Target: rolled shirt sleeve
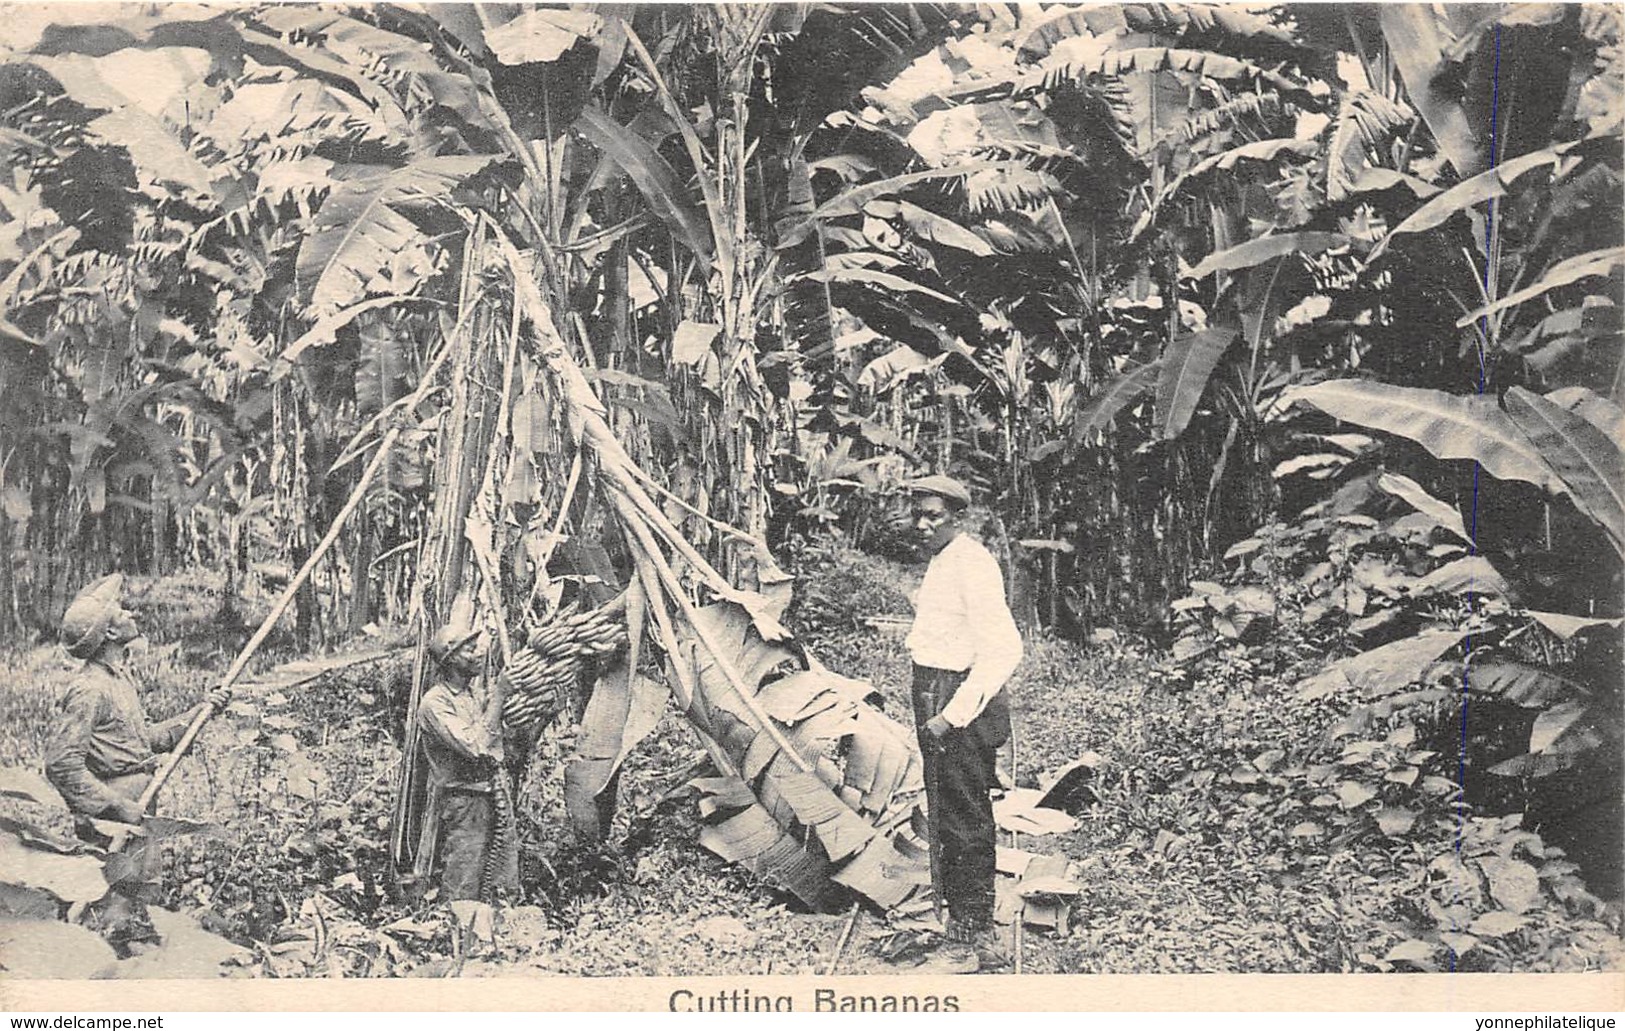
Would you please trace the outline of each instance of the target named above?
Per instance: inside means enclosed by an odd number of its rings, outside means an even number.
[[[941,712],[943,719],[955,728],[963,728],[976,718],[1012,675],[1023,656],[1023,646],[1019,631],[1007,603],[1002,575],[996,561],[985,548],[978,546],[973,549],[966,549],[957,572],[965,612],[965,629],[974,647],[974,655],[965,678]]]
[[[196,707],[182,715],[156,724],[149,724],[148,732],[154,752],[169,752],[174,749],[201,707]]]

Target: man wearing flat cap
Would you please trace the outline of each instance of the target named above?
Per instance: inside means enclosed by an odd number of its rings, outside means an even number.
[[[998,953],[991,944],[996,844],[990,791],[997,785],[996,752],[1011,737],[1010,710],[1004,687],[1023,655],[1022,640],[1006,601],[1002,572],[990,551],[960,525],[972,499],[967,486],[947,476],[935,475],[910,481],[919,543],[930,561],[917,597],[916,615],[906,643],[913,661],[913,703],[922,752],[927,764],[928,802],[939,837],[941,890],[948,910],[946,962],[964,961],[974,968],[978,953]]]
[[[414,869],[426,881],[437,876],[441,901],[476,900],[487,902],[518,895],[517,849],[511,824],[504,827],[505,786],[497,775],[503,754],[499,717],[501,698],[494,691],[483,706],[472,690],[484,667],[488,644],[487,633],[473,624],[455,621],[439,629],[429,642],[429,654],[435,665],[431,683],[418,703],[417,720],[429,768],[428,795]],[[471,928],[481,938],[490,936],[484,926]]]
[[[61,636],[69,655],[85,662],[60,701],[60,718],[46,750],[46,774],[75,814],[81,836],[95,843],[100,836],[89,821],[94,818],[139,825],[143,815],[138,801],[151,781],[160,754],[173,749],[198,709],[158,724],[150,723],[139,696],[137,681],[126,665],[127,648],[141,635],[133,614],[122,605],[123,576],[114,573],[85,587],[70,604],[62,620]],[[212,692],[204,704],[223,705],[230,699],[229,687]]]

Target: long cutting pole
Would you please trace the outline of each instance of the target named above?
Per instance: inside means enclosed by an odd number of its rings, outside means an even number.
[[[346,522],[363,500],[370,482],[387,460],[400,430],[398,425],[386,434],[351,495],[303,566],[290,581],[259,628],[239,652],[221,681],[219,687],[227,687],[233,684],[291,604],[296,594],[337,539]],[[154,776],[138,802],[139,809],[144,813],[173,772],[203,726],[217,711],[213,702],[205,702],[193,718],[173,749],[157,769]]]
[[[360,505],[372,480],[385,464],[403,427],[399,422],[385,434],[348,499],[319,543],[273,605],[269,614],[235,658],[219,686],[227,687],[234,683],[291,604],[296,594],[337,539],[348,519]],[[171,775],[205,723],[216,713],[216,706],[206,701],[162,764],[138,802],[139,810],[145,812]],[[400,411],[409,413],[429,394],[437,373],[453,349],[450,345],[443,347],[426,369],[414,393],[404,401]],[[119,840],[114,846],[115,852],[125,844]]]

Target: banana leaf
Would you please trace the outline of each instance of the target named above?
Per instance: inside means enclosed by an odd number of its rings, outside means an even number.
[[[738,773],[695,780],[705,827],[700,843],[726,860],[742,864],[767,881],[792,892],[809,906],[826,907],[839,901],[840,884],[889,909],[929,882],[923,845],[914,837],[914,812],[923,802],[922,767],[912,731],[884,716],[868,703],[869,686],[813,665],[793,642],[764,641],[745,605],[725,601],[697,610],[695,615],[709,637],[726,649],[728,662],[754,692],[752,699],[794,750],[788,751],[764,729],[713,655],[697,643],[687,643],[677,660],[691,663],[698,691],[691,719],[722,747]]]

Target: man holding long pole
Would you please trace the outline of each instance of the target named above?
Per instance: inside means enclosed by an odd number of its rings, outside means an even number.
[[[59,717],[46,750],[45,772],[74,814],[78,836],[99,847],[123,847],[123,839],[97,830],[94,819],[138,826],[150,808],[159,753],[173,752],[201,711],[223,707],[232,696],[229,686],[218,687],[199,707],[166,722],[150,724],[126,659],[128,647],[142,635],[132,613],[123,607],[121,574],[114,574],[91,583],[78,594],[63,616],[60,634],[70,655],[85,662],[61,699]],[[135,900],[116,894],[96,911],[115,941],[137,940],[145,934],[139,901],[149,901],[157,876],[158,853],[139,842],[130,851],[140,875],[120,885]]]
[[[1004,685],[1022,658],[1022,640],[1006,601],[1002,574],[993,555],[961,526],[972,497],[962,482],[938,474],[913,481],[915,525],[923,552],[931,558],[917,598],[915,619],[906,643],[913,660],[913,704],[925,769],[935,891],[947,907],[946,943],[930,963],[944,972],[972,971],[992,961],[1000,952],[992,942],[996,840],[990,792],[996,785],[996,751],[1010,736],[1010,708]]]

